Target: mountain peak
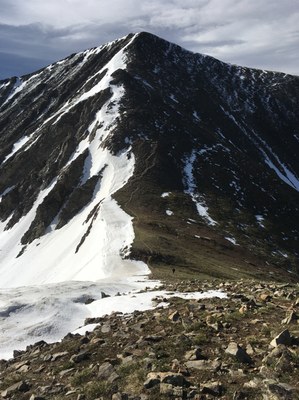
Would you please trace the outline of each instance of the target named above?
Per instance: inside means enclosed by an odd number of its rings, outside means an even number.
[[[228,65],[212,58],[189,52],[148,32],[132,34],[103,46],[72,55],[29,76],[11,79],[0,84],[0,163],[0,215],[3,238],[1,271],[5,285],[18,285],[33,279],[45,283],[67,279],[97,279],[117,272],[122,259],[129,254],[157,268],[173,265],[180,268],[201,268],[205,274],[232,276],[232,268],[238,268],[238,277],[266,273],[273,266],[280,266],[283,276],[298,272],[297,250],[298,226],[297,215],[299,171],[295,156],[298,152],[298,103],[299,81],[296,77]],[[108,252],[106,241],[119,236]],[[57,256],[52,261],[48,255],[56,252]],[[40,259],[44,260],[44,268],[40,268]],[[61,245],[62,237],[68,252]],[[118,222],[109,218],[117,215]],[[248,270],[248,263],[256,266]]]

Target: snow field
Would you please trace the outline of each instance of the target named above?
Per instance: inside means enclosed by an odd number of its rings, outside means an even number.
[[[226,293],[220,291],[212,290],[205,292],[190,292],[186,293],[178,292],[171,292],[155,290],[154,291],[150,291],[139,293],[132,292],[124,295],[105,298],[96,301],[86,306],[90,311],[92,317],[99,317],[110,314],[113,312],[119,312],[124,314],[131,313],[137,310],[142,311],[151,310],[160,307],[166,307],[169,305],[166,300],[174,296],[186,299],[195,300],[214,297],[227,298]],[[98,324],[89,324],[75,330],[73,333],[78,333],[82,335],[87,331],[92,331]]]
[[[11,356],[13,349],[21,349],[39,340],[56,341],[82,324],[85,318],[91,314],[82,299],[87,296],[97,299],[101,298],[101,290],[113,295],[119,292],[140,289],[154,284],[147,281],[148,268],[143,262],[124,260],[121,254],[128,254],[134,237],[132,218],[124,212],[112,197],[115,192],[124,186],[134,171],[135,159],[129,147],[120,154],[113,155],[101,145],[111,132],[119,115],[119,102],[124,92],[122,87],[110,85],[111,75],[115,70],[126,66],[125,47],[105,66],[107,70],[103,79],[91,89],[74,100],[66,102],[63,107],[43,124],[54,120],[54,124],[74,106],[108,87],[111,91],[111,98],[97,113],[95,119],[88,128],[89,133],[96,131],[92,142],[87,138],[80,143],[68,162],[66,167],[88,148],[89,152],[81,175],[81,184],[102,171],[102,177],[94,192],[92,200],[67,224],[59,230],[55,230],[57,217],[52,222],[44,235],[27,245],[22,255],[17,257],[22,249],[21,239],[34,219],[38,207],[55,185],[59,177],[55,178],[47,188],[41,191],[32,208],[20,221],[9,230],[5,230],[8,220],[0,223],[0,358]],[[15,145],[7,160],[18,151],[26,151],[27,137],[22,137]],[[97,211],[92,218],[87,218],[96,207]],[[82,244],[83,235],[85,239]]]

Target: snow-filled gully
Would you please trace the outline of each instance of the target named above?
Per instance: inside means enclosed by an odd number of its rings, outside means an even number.
[[[188,157],[187,155],[183,161],[184,165],[184,179],[185,193],[189,194],[193,202],[195,203],[198,214],[208,223],[206,224],[213,226],[217,224],[217,222],[211,218],[208,212],[208,208],[203,200],[199,194],[196,184],[193,171],[194,170],[194,166],[196,159],[197,153],[194,149]]]
[[[57,178],[53,181],[49,187],[41,191],[31,210],[15,225],[10,230],[5,230],[7,221],[0,223],[0,248],[1,252],[0,271],[0,287],[16,287],[24,285],[57,283],[72,280],[87,280],[92,281],[116,275],[122,276],[149,272],[144,264],[126,261],[122,260],[119,254],[124,248],[130,248],[134,235],[131,217],[123,211],[112,197],[115,192],[124,186],[133,173],[135,160],[129,148],[116,157],[107,150],[99,145],[106,139],[119,115],[118,105],[123,93],[123,88],[118,86],[110,85],[112,96],[109,100],[98,112],[88,131],[91,132],[97,124],[102,127],[97,130],[94,139],[89,143],[88,137],[80,143],[68,163],[73,161],[88,147],[89,155],[82,172],[81,183],[85,183],[89,178],[96,175],[103,170],[101,182],[90,203],[67,224],[59,230],[55,230],[55,223],[51,224],[45,235],[29,244],[21,257],[17,257],[23,247],[20,242],[22,237],[29,227],[35,216],[37,208],[56,184]],[[112,73],[117,69],[126,67],[125,48],[117,53],[108,64],[107,72],[102,81],[96,84],[97,88],[84,94],[74,102],[82,101],[98,92],[98,85],[102,90],[109,86]],[[92,229],[77,253],[75,251],[90,223],[88,217],[94,208],[100,204],[97,218],[93,219]],[[111,102],[114,106],[110,107]]]
[[[20,221],[9,230],[5,230],[8,220],[0,223],[0,358],[11,356],[13,349],[22,349],[27,345],[41,339],[52,341],[62,338],[65,334],[81,325],[90,312],[82,299],[89,298],[100,299],[102,290],[112,295],[120,291],[125,292],[143,288],[150,285],[146,278],[149,271],[147,265],[141,262],[122,259],[121,254],[129,250],[134,238],[132,218],[126,214],[111,196],[124,185],[133,174],[135,161],[134,156],[129,148],[117,157],[100,146],[110,132],[119,114],[118,107],[124,88],[110,85],[112,96],[97,114],[95,119],[89,128],[90,132],[99,124],[94,138],[90,143],[87,139],[82,141],[69,161],[72,161],[88,147],[90,154],[82,172],[82,183],[103,169],[103,176],[89,204],[85,207],[67,224],[60,229],[55,230],[55,220],[49,227],[46,234],[30,243],[21,256],[17,257],[23,247],[20,241],[35,217],[37,208],[56,184],[57,178],[45,189],[41,191],[32,208]],[[109,61],[106,75],[97,87],[82,95],[76,102],[83,101],[108,86],[113,72],[119,68],[125,68],[126,62],[124,48]],[[83,236],[88,230],[90,222],[87,217],[98,204],[99,212],[93,220],[91,229],[77,252],[76,249]],[[16,145],[13,151],[19,151],[25,146],[25,141]],[[58,118],[72,108],[72,104],[60,111]],[[115,107],[108,107],[112,101]]]

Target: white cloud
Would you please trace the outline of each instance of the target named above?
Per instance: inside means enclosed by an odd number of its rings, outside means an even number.
[[[5,62],[4,53],[31,58],[45,59],[45,63],[86,48],[96,46],[131,32],[147,30],[194,51],[209,54],[224,61],[265,69],[281,70],[285,72],[299,74],[299,38],[298,23],[299,17],[298,0],[266,0],[260,1],[244,0],[71,0],[1,0],[0,31],[0,58],[2,53],[1,67]]]

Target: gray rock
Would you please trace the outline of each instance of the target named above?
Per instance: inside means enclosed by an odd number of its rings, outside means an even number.
[[[7,398],[11,396],[16,392],[27,392],[30,388],[29,384],[27,382],[23,381],[20,381],[12,385],[0,393],[3,398]]]
[[[269,398],[277,400],[293,400],[295,395],[299,395],[298,391],[293,387],[287,384],[279,382],[277,382],[273,380],[266,380],[265,382],[264,380],[269,397]]]
[[[52,361],[57,361],[57,360],[66,356],[69,354],[66,350],[65,352],[61,352],[53,354],[51,360]]]
[[[252,363],[252,359],[251,358],[243,348],[236,343],[235,342],[231,342],[225,351],[226,353],[236,357],[237,360],[242,363]]]
[[[185,364],[188,369],[205,370],[210,371],[214,371],[214,372],[218,371],[221,365],[221,364],[219,361],[215,360],[214,361],[208,360],[197,360],[193,361],[189,361],[185,363]]]
[[[181,318],[180,315],[178,311],[174,311],[176,312],[172,312],[169,316],[168,319],[174,322],[176,322]]]
[[[118,374],[114,371],[107,379],[108,384],[109,383],[113,383],[120,378]]]
[[[208,382],[201,385],[201,393],[204,394],[210,394],[214,396],[221,396],[223,389],[223,387],[221,383],[217,381],[215,382]]]
[[[115,372],[113,365],[108,362],[104,362],[99,368],[98,373],[98,378],[103,379],[108,379],[110,375],[114,372]]]
[[[289,351],[285,346],[280,344],[272,350],[262,359],[263,364],[267,365],[271,365],[279,359],[284,352],[289,352]]]
[[[47,362],[52,360],[52,355],[50,354],[46,354],[43,359],[43,361]]]
[[[169,384],[173,386],[177,386],[181,387],[186,386],[190,386],[189,382],[186,380],[182,374],[179,374],[168,372],[164,373],[160,373],[161,377],[161,383],[165,383]]]
[[[78,363],[82,361],[87,360],[90,358],[90,353],[86,351],[83,351],[77,354],[74,354],[70,359],[71,362]]]
[[[159,384],[160,384],[161,380],[160,375],[157,373],[152,372],[147,375],[147,379],[144,383],[144,387],[147,389],[150,389]]]
[[[46,400],[45,397],[33,394],[32,394],[29,399],[30,400]]]
[[[128,400],[129,398],[127,394],[126,393],[122,393],[118,392],[118,393],[113,394],[111,400]]]
[[[221,322],[217,321],[214,323],[210,323],[209,326],[210,327],[216,331],[217,332],[221,331],[223,328],[223,324]]]
[[[71,396],[77,393],[77,391],[75,390],[70,390],[66,392],[65,395],[66,397]]]
[[[206,358],[206,357],[202,355],[202,352],[200,348],[196,348],[196,349],[191,350],[187,352],[186,351],[185,358],[187,360],[193,361],[196,360],[205,360]]]
[[[119,379],[119,376],[116,372],[113,366],[113,365],[108,362],[106,362],[99,367],[98,376],[99,379],[106,380],[110,383],[112,383]]]
[[[251,356],[252,354],[253,356],[255,352],[254,349],[251,344],[249,344],[246,346],[246,350],[247,354]]]
[[[253,379],[249,381],[244,383],[243,387],[249,389],[247,388],[252,389],[257,389],[261,386],[261,382],[262,383],[260,379],[256,378]]]
[[[272,347],[276,347],[280,344],[286,345],[287,346],[291,345],[292,339],[291,341],[291,336],[289,330],[286,329],[280,333],[272,340],[270,344]]]
[[[161,383],[160,386],[160,394],[161,394],[172,397],[179,398],[179,399],[183,398],[183,388],[181,387],[177,387],[167,383]]]
[[[297,314],[296,314],[294,310],[290,310],[292,311],[287,312],[286,316],[282,321],[281,323],[284,324],[288,325],[289,324],[298,320],[299,318]]]
[[[22,367],[27,366],[29,365],[29,361],[27,359],[26,361],[22,361],[14,364],[11,366],[16,370],[20,370]]]
[[[18,369],[18,372],[21,373],[27,373],[30,369],[29,365],[24,365]]]
[[[101,326],[101,332],[104,333],[108,333],[111,331],[111,327],[110,324],[106,323],[108,324],[103,324],[105,325]]]
[[[62,377],[71,373],[76,370],[74,369],[76,368],[68,368],[70,369],[66,369],[59,372],[59,376],[60,376]]]

